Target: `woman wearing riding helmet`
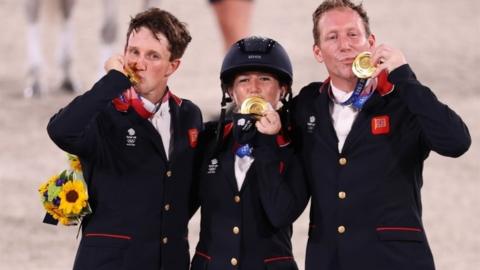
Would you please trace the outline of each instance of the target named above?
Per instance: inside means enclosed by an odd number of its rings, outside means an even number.
[[[292,68],[288,55],[279,43],[269,38],[249,37],[239,41],[232,46],[225,57],[222,65],[220,77],[223,92],[221,117],[218,123],[207,123],[205,131],[200,134],[199,143],[201,156],[197,181],[198,199],[201,209],[201,228],[200,237],[192,263],[191,270],[207,269],[211,270],[240,269],[256,270],[265,269],[298,269],[292,253],[291,237],[293,228],[288,222],[292,217],[274,215],[273,209],[279,207],[292,208],[300,204],[286,201],[274,201],[274,191],[279,188],[296,188],[289,182],[296,181],[304,181],[303,173],[293,153],[287,132],[288,128],[288,100],[291,95],[292,75]],[[232,100],[234,105],[233,113],[225,121],[225,105]],[[245,103],[257,108],[251,113],[239,110]],[[284,210],[298,217],[303,208],[296,211]],[[304,190],[296,190],[295,194],[307,194]],[[261,107],[265,110],[259,112],[257,107]],[[281,107],[281,114],[275,110]],[[307,200],[303,197],[298,200]]]

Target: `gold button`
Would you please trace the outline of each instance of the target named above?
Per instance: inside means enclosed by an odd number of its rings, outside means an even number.
[[[339,226],[338,229],[337,227],[338,233],[343,234],[346,230],[345,226],[341,225],[343,226]]]
[[[162,240],[163,244],[167,244],[168,242],[168,237],[164,237]]]
[[[239,234],[239,230],[240,232],[239,227],[235,226],[234,226],[232,231],[233,231],[234,234]]]
[[[346,197],[346,193],[344,191],[340,191],[338,194],[338,197],[341,199],[345,199]]]
[[[234,266],[236,266],[238,264],[238,260],[236,258],[232,258],[231,260],[231,264]]]
[[[236,195],[234,198],[234,201],[237,203],[241,202],[240,201],[240,196]]]
[[[171,177],[172,175],[172,171],[170,170],[169,169],[166,173],[167,178],[168,177]]]
[[[170,204],[166,204],[164,207],[165,211],[169,211],[170,209]]]
[[[343,166],[347,164],[347,159],[342,157],[342,158],[339,159],[339,164]]]

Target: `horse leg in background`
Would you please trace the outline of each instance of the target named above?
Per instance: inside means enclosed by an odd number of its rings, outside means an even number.
[[[78,90],[76,85],[73,81],[71,72],[72,60],[72,40],[73,36],[72,15],[73,9],[75,4],[75,0],[60,0],[60,6],[62,18],[62,25],[61,30],[58,41],[57,52],[57,57],[62,73],[60,89],[66,92],[73,93]]]
[[[99,78],[105,75],[104,64],[109,57],[113,55],[113,46],[117,39],[118,33],[118,22],[117,18],[118,10],[118,0],[102,0],[103,8],[103,20],[100,35],[100,55],[98,69],[97,73]]]
[[[253,0],[212,0],[211,4],[215,12],[220,29],[223,35],[225,49],[227,50],[233,43],[249,35],[250,31],[250,25],[253,8]]]
[[[27,20],[27,29],[26,33],[27,47],[27,72],[26,85],[23,92],[24,97],[29,98],[40,95],[41,93],[40,77],[43,60],[41,49],[41,43],[39,29],[39,22],[40,0],[25,0],[25,4]]]

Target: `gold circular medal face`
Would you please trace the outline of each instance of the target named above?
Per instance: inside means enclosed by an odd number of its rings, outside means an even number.
[[[261,117],[267,109],[268,105],[268,104],[263,98],[256,96],[252,97],[250,97],[244,100],[245,101],[241,104],[240,113],[243,114],[252,114],[258,117]]]
[[[128,78],[132,84],[133,85],[139,84],[140,80],[139,76],[135,73],[133,69],[127,66],[125,66],[124,70]]]
[[[375,72],[376,68],[372,65],[371,60],[371,53],[367,51],[359,54],[355,59],[352,65],[352,70],[355,75],[359,78],[363,79],[371,77],[374,72]]]

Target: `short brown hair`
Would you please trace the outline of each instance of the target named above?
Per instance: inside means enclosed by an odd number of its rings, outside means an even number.
[[[164,10],[157,8],[151,8],[139,13],[131,19],[127,33],[127,39],[126,45],[127,47],[130,34],[134,31],[138,31],[141,27],[145,27],[151,31],[154,35],[161,33],[166,37],[169,43],[169,50],[171,53],[170,61],[172,60],[181,58],[185,51],[185,50],[192,38],[186,27],[186,23],[181,22],[174,16],[170,13]]]
[[[371,34],[369,23],[369,18],[361,3],[356,5],[349,0],[325,0],[319,5],[315,11],[312,16],[313,22],[313,30],[314,44],[319,44],[320,40],[320,35],[318,27],[318,23],[322,15],[331,10],[338,8],[349,8],[355,11],[359,15],[363,22],[365,29],[367,37]]]

